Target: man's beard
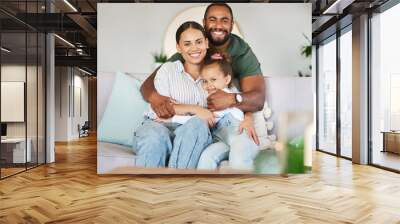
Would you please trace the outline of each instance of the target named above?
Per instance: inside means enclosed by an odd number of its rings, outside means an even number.
[[[229,32],[225,30],[218,30],[226,33],[225,34],[225,35],[223,39],[218,40],[214,40],[212,36],[211,32],[215,31],[217,29],[208,29],[206,28],[207,31],[206,32],[207,37],[210,43],[214,46],[220,46],[224,44],[229,40],[230,36],[230,32]]]

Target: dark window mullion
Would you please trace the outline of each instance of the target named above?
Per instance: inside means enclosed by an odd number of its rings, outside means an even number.
[[[371,61],[372,53],[372,22],[371,24],[372,18],[372,12],[370,11],[368,12],[367,29],[367,44],[368,48],[367,57],[367,67],[368,65],[367,74],[367,93],[368,91],[367,98],[367,106],[368,110],[367,113],[367,117],[368,121],[367,126],[368,138],[367,136],[368,144],[367,146],[368,150],[368,154],[367,156],[368,164],[373,164],[373,160],[372,129],[372,76],[372,65]]]
[[[25,25],[25,85],[24,92],[25,90],[24,97],[25,95],[24,105],[25,109],[24,107],[25,133],[25,170],[27,170],[27,159],[28,155],[27,151],[28,147],[27,134],[28,130],[27,126],[28,122],[27,115],[27,85],[28,77],[27,79],[28,67],[28,27],[26,22]],[[27,21],[27,0],[25,2],[25,21]]]
[[[341,82],[341,73],[340,52],[340,40],[341,32],[338,26],[336,34],[336,152],[337,156],[341,157],[341,109],[340,105],[341,101],[341,90],[340,86]]]
[[[39,68],[39,32],[36,32],[36,76],[36,166],[40,165],[39,164]],[[37,0],[36,3],[36,12],[38,15],[39,11],[39,1]]]
[[[315,66],[316,71],[315,76],[316,74],[316,149],[319,149],[319,44],[317,44],[315,48],[316,60],[316,64],[315,62],[316,68]]]

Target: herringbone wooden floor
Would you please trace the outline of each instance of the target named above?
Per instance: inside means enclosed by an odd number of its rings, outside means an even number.
[[[94,138],[87,138],[83,140],[66,144],[57,144],[56,156],[57,160],[55,164],[40,167],[7,179],[0,181],[0,223],[179,223],[370,223],[375,224],[400,223],[400,175],[367,166],[352,165],[350,161],[340,159],[321,153],[314,153],[313,174],[284,177],[274,176],[141,176],[100,176],[96,175],[96,143]]]

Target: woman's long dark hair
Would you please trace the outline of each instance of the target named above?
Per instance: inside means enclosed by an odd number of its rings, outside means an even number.
[[[202,32],[203,36],[206,37],[205,28],[204,30],[203,26],[198,23],[194,21],[188,21],[179,26],[179,27],[176,32],[176,43],[179,44],[180,38],[182,33],[188,29],[190,28],[195,29],[196,29]]]

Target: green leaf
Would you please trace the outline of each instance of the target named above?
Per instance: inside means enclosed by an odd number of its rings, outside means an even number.
[[[164,52],[162,50],[161,53],[154,53],[152,54],[154,59],[154,62],[159,63],[164,63],[166,62],[168,58],[166,54],[162,53]]]
[[[301,54],[308,58],[309,57],[311,56],[312,52],[312,46],[310,45],[306,46],[303,46],[302,49]]]

